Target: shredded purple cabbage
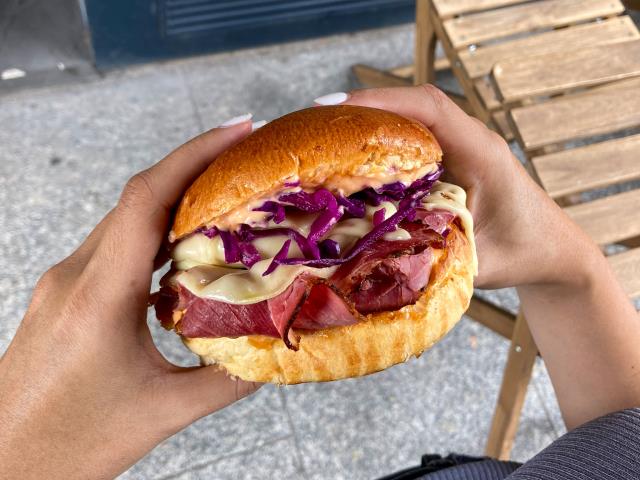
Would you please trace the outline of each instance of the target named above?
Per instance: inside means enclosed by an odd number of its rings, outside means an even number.
[[[240,245],[241,252],[241,256],[240,260],[246,267],[250,268],[257,262],[261,260],[261,255],[257,250],[254,245],[248,242],[241,242]]]
[[[311,225],[308,237],[309,242],[317,243],[321,237],[325,235],[331,228],[343,215],[344,209],[338,206],[337,200],[331,192],[325,189],[321,189],[314,193],[314,196],[321,208],[321,212]]]
[[[400,222],[405,219],[410,211],[415,208],[407,204],[393,215],[375,227],[357,242],[345,257],[341,258],[306,259],[302,258],[288,258],[278,262],[279,264],[290,265],[304,265],[317,268],[334,266],[342,264],[352,259],[361,252],[368,248],[387,232],[394,231]]]
[[[227,231],[220,230],[215,227],[209,228],[202,227],[195,232],[201,233],[211,239],[218,235],[220,235],[224,248],[226,263],[234,263],[239,261],[249,268],[262,258],[253,244],[248,241],[244,241],[232,233]]]
[[[219,234],[221,238],[224,247],[225,261],[227,263],[235,263],[240,261],[241,256],[241,252],[238,239],[234,234],[228,231],[219,230]]]
[[[262,238],[274,236],[286,236],[291,240],[295,241],[301,251],[306,258],[320,258],[318,245],[312,243],[295,229],[283,227],[268,229],[252,229],[247,225],[242,224],[238,234],[238,235],[243,242],[250,242],[256,238]]]
[[[348,198],[356,200],[360,200],[374,206],[379,206],[384,201],[401,200],[405,195],[406,190],[412,186],[406,186],[400,182],[396,182],[384,185],[377,189],[370,187],[353,194]]]
[[[437,170],[414,182],[409,186],[405,188],[405,196],[400,201],[397,212],[377,225],[357,242],[345,256],[341,258],[324,258],[318,259],[296,258],[287,258],[283,260],[279,260],[278,263],[286,265],[304,265],[319,268],[339,265],[347,262],[369,247],[386,233],[393,231],[397,228],[400,222],[407,218],[415,218],[415,209],[421,199],[428,194],[435,181],[439,178],[443,170],[440,165]]]
[[[262,206],[253,209],[253,211],[258,211],[267,212],[273,214],[267,218],[267,221],[273,220],[274,223],[279,224],[283,222],[285,218],[285,209],[283,205],[277,202],[273,201],[265,201]]]
[[[336,258],[340,257],[340,247],[339,243],[331,239],[325,239],[319,243],[320,252],[323,257]]]
[[[218,230],[215,226],[208,229],[204,227],[200,228],[197,232],[202,233],[210,239],[211,239],[218,235]]]
[[[320,259],[320,254],[317,243],[343,215],[344,208],[340,207],[334,195],[328,189],[322,188],[312,193],[303,191],[281,195],[278,200],[304,212],[311,213],[321,212],[311,225],[309,234],[307,238],[308,243],[317,247],[313,250],[314,255],[313,259]]]
[[[280,250],[276,254],[268,267],[263,274],[263,276],[269,275],[271,273],[276,269],[281,261],[287,258],[290,245],[292,240],[288,238],[284,243]]]
[[[374,213],[373,218],[373,225],[376,226],[384,221],[385,217],[385,213],[386,209],[385,208],[381,208]]]
[[[337,199],[338,204],[344,207],[345,212],[352,217],[357,218],[363,218],[365,215],[365,202],[362,200],[353,198],[349,198],[339,195]]]
[[[384,185],[378,189],[368,188],[347,197],[341,195],[335,196],[327,189],[321,188],[312,193],[302,191],[282,194],[277,201],[267,201],[254,211],[270,212],[268,219],[278,224],[284,221],[287,207],[308,213],[319,213],[310,228],[307,238],[295,229],[283,227],[267,229],[257,229],[243,223],[236,233],[220,230],[215,227],[208,229],[202,228],[197,230],[210,238],[220,235],[225,250],[225,262],[230,263],[241,262],[249,268],[262,258],[252,242],[254,239],[281,235],[288,237],[263,275],[271,274],[278,265],[304,265],[317,268],[339,265],[349,261],[373,244],[386,233],[394,231],[404,219],[413,220],[416,215],[416,208],[421,199],[427,194],[444,169],[440,165],[437,170],[415,181],[409,186],[396,182]],[[342,217],[364,218],[366,203],[377,207],[384,201],[399,201],[398,210],[388,218],[384,219],[385,209],[381,208],[373,214],[373,229],[359,240],[342,258],[339,244],[330,238],[320,241]],[[304,258],[287,258],[292,240],[296,243]],[[285,186],[292,187],[299,186],[299,182],[287,182]]]
[[[331,192],[325,188],[321,188],[312,193],[302,191],[282,194],[278,199],[280,201],[290,205],[302,211],[310,213],[314,213],[319,211],[326,207],[328,202],[331,202],[330,197],[335,203],[335,198]]]

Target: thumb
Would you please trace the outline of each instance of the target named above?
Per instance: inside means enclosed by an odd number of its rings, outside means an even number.
[[[215,412],[255,392],[263,384],[254,382],[247,382],[230,376],[218,366],[213,365],[204,367],[180,368],[170,374],[164,385],[163,401],[175,423],[176,430],[180,430],[200,418]]]

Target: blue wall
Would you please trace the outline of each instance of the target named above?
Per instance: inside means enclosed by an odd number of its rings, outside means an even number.
[[[261,45],[408,22],[414,20],[414,0],[162,0],[85,0],[97,66],[104,69],[127,64]]]

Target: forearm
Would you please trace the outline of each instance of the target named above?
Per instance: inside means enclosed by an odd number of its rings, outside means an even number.
[[[589,242],[579,240],[571,246],[577,249],[567,263],[556,266],[563,280],[542,284],[519,286],[518,290],[524,314],[549,372],[565,422],[570,429],[587,421],[610,412],[640,405],[640,325],[636,311],[617,281],[606,260]]]

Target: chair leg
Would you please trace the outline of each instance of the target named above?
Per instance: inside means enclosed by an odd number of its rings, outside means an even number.
[[[415,44],[414,63],[415,67],[414,72],[414,84],[435,83],[435,60],[436,36],[429,17],[429,0],[416,0],[416,21]]]
[[[528,385],[532,374],[533,368],[538,351],[528,326],[521,311],[517,316],[501,387],[493,418],[485,452],[488,456],[505,460],[509,459]]]
[[[351,68],[353,74],[360,85],[366,86],[371,88],[403,86],[411,86],[411,80],[394,74],[392,72],[375,68],[362,64],[354,64]]]

